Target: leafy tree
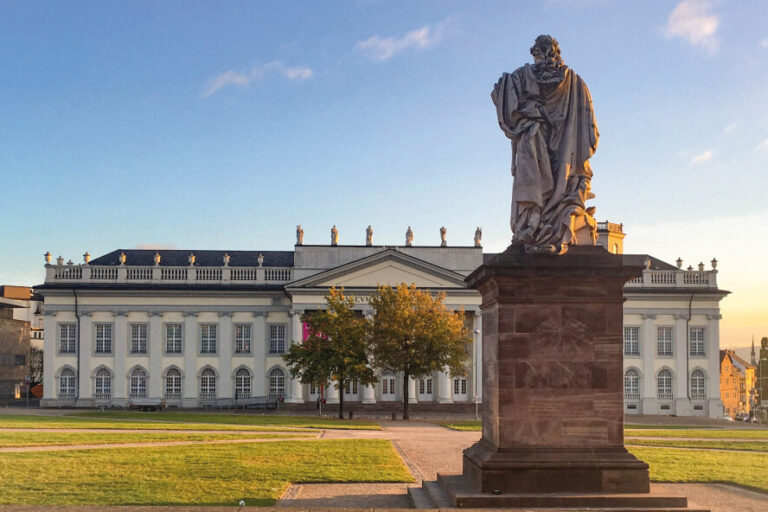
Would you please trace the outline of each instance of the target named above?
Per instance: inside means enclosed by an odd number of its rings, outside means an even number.
[[[377,295],[371,299],[370,303],[376,311],[371,328],[371,340],[373,360],[378,369],[403,373],[403,419],[409,419],[408,388],[409,377],[422,378],[436,371],[442,371],[447,368],[451,375],[465,375],[463,364],[467,354],[466,347],[472,340],[464,323],[464,311],[452,312],[445,308],[443,292],[433,297],[430,293],[417,290],[413,284],[409,287],[401,283],[396,289],[388,286],[380,286]]]
[[[291,375],[302,382],[318,385],[325,384],[329,378],[334,380],[340,396],[339,411],[339,418],[343,419],[344,395],[344,388],[347,382],[356,381],[364,385],[376,383],[376,379],[370,366],[367,346],[368,330],[368,322],[354,311],[354,298],[345,296],[342,289],[331,288],[326,298],[327,309],[303,315],[301,320],[307,323],[309,334],[308,339],[301,344],[293,344],[283,358],[291,367]]]
[[[42,384],[43,378],[43,350],[40,349],[34,348],[30,348],[29,359],[29,368],[28,372],[30,376],[30,387],[40,384]]]

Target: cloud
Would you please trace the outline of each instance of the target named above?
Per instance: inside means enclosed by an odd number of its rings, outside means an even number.
[[[260,80],[268,73],[276,73],[290,80],[304,81],[313,77],[314,73],[311,68],[301,66],[287,67],[282,61],[273,61],[260,66],[256,66],[245,73],[229,70],[216,76],[209,81],[201,94],[202,99],[210,96],[226,86],[232,85],[243,87]]]
[[[706,151],[700,154],[695,156],[691,159],[691,163],[696,164],[702,163],[708,161],[712,158],[713,154],[713,150],[706,150]]]
[[[670,38],[678,37],[683,39],[693,46],[701,47],[713,53],[719,46],[719,39],[715,36],[719,23],[719,16],[708,12],[712,4],[705,0],[683,0],[671,12],[664,30],[666,37]]]
[[[724,128],[724,133],[729,133],[733,131],[738,127],[737,123],[731,123]]]
[[[757,146],[757,149],[762,150],[768,150],[768,138],[767,138]]]
[[[766,37],[762,39],[759,44],[762,48],[764,48],[768,49],[768,37]]]
[[[355,48],[367,55],[370,58],[377,61],[385,61],[399,53],[411,48],[424,49],[431,47],[438,43],[443,38],[444,32],[444,24],[441,23],[432,27],[427,25],[415,30],[410,31],[401,37],[389,37],[383,38],[378,36],[374,36],[364,41],[360,41],[355,44]]]

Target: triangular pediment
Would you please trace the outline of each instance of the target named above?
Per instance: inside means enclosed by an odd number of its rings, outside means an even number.
[[[333,286],[348,288],[375,288],[379,285],[386,285],[395,286],[401,283],[414,284],[420,288],[465,288],[464,277],[460,274],[394,250],[388,250],[317,274],[290,284],[287,288],[325,288]]]

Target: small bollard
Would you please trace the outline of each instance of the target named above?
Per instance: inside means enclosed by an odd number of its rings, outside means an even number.
[[[396,412],[393,412],[391,416],[392,421],[396,421],[397,420],[397,416]]]
[[[349,410],[348,413],[348,419],[353,419],[353,410]]]

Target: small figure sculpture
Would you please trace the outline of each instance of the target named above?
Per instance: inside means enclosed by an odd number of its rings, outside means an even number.
[[[160,264],[161,260],[161,255],[158,253],[160,252],[156,252],[153,257],[154,265],[158,266]]]
[[[339,236],[338,231],[335,225],[334,224],[331,230],[331,245],[333,246],[337,246],[338,244],[338,240]]]
[[[223,260],[223,264],[225,267],[229,265],[230,259],[230,255],[227,253],[226,252],[222,259]]]
[[[296,240],[296,245],[303,245],[303,241],[304,231],[301,225],[297,225],[296,230],[296,236],[297,242]]]
[[[474,246],[477,247],[482,247],[481,241],[482,237],[482,229],[479,227],[477,227],[474,237]]]
[[[196,257],[193,252],[188,257],[188,261],[190,266],[194,266],[196,259]]]
[[[127,258],[124,252],[121,252],[118,259],[121,266],[125,264]]]
[[[372,242],[373,230],[370,224],[366,229],[366,246],[372,246]]]
[[[413,238],[413,232],[410,226],[409,226],[406,232],[405,238],[406,246],[406,247],[410,247],[412,246]]]
[[[50,252],[48,251],[47,251],[44,256],[46,264],[50,264],[52,259],[52,256]]]
[[[589,161],[597,147],[599,134],[595,120],[590,93],[584,81],[563,63],[558,42],[552,36],[540,35],[530,50],[535,64],[526,64],[511,73],[504,73],[494,87],[491,97],[496,107],[498,122],[503,132],[512,142],[512,172],[513,178],[511,226],[513,233],[512,244],[523,244],[527,251],[563,254],[569,245],[577,243],[577,231],[584,226],[589,236],[580,236],[582,243],[596,244],[597,228],[593,217],[594,207],[587,208],[584,203],[593,197],[590,184],[593,173]]]
[[[447,235],[447,231],[446,229],[443,225],[440,229],[441,245],[441,247],[446,247],[447,245],[446,237]]]
[[[83,256],[83,259],[85,264],[89,264],[91,257],[91,255],[86,251]]]
[[[262,267],[264,261],[264,257],[263,254],[260,253],[257,258],[257,262],[259,267]]]

